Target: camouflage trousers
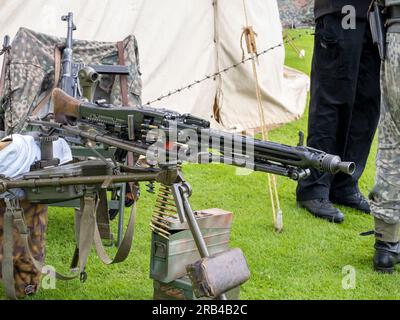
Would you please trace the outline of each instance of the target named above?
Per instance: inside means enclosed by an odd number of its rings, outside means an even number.
[[[22,297],[28,294],[35,293],[39,287],[41,275],[41,270],[36,270],[31,260],[29,255],[26,251],[24,244],[14,224],[13,236],[14,240],[14,248],[13,257],[14,271],[15,291],[17,297]],[[32,204],[24,200],[20,202],[21,206],[24,211],[24,219],[29,231],[29,238],[30,250],[34,258],[40,262],[44,262],[45,256],[45,238],[47,227],[48,218],[46,205],[36,204]],[[2,272],[1,267],[3,255],[3,236],[4,216],[6,209],[4,202],[0,199],[0,280],[2,277]]]
[[[371,202],[371,210],[374,217],[388,224],[396,224],[400,222],[400,33],[388,33],[387,38],[387,55],[385,63],[382,65],[381,80],[382,99],[381,116],[379,126],[379,143],[376,163],[377,169],[375,186],[370,196]]]

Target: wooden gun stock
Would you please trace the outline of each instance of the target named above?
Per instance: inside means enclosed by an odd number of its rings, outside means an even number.
[[[68,124],[74,121],[79,118],[79,113],[81,102],[65,93],[64,91],[56,87],[52,92],[52,98],[54,110],[55,121],[64,124]]]

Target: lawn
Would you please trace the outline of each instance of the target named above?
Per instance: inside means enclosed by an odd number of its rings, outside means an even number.
[[[296,183],[288,179],[278,178],[279,190],[284,218],[284,231],[280,234],[274,233],[269,200],[267,194],[266,175],[257,172],[246,176],[235,175],[235,168],[222,165],[184,165],[185,176],[195,190],[191,199],[193,208],[198,209],[217,207],[232,211],[234,215],[231,240],[232,247],[241,247],[247,258],[252,274],[250,280],[242,286],[241,299],[395,299],[400,297],[399,274],[381,275],[372,271],[373,237],[359,237],[360,232],[372,229],[373,221],[370,216],[346,208],[342,208],[346,215],[345,223],[339,225],[328,223],[313,217],[305,211],[296,207],[295,198]],[[103,265],[92,251],[87,269],[89,277],[86,283],[82,284],[77,280],[66,282],[58,282],[55,290],[41,290],[33,299],[152,299],[152,282],[149,278],[150,236],[149,222],[155,197],[144,190],[138,206],[138,212],[133,249],[127,261],[121,264],[108,267]],[[60,271],[66,271],[73,251],[73,215],[71,211],[51,208],[48,237],[47,263],[54,266]],[[301,48],[306,50],[306,59],[299,59],[291,48],[287,46],[287,55],[286,64],[309,74],[312,53],[313,37],[301,30],[291,33],[304,35],[295,41]],[[270,132],[270,140],[288,144],[296,144],[299,130],[307,131],[307,114],[299,120]],[[367,195],[374,182],[376,141],[360,186],[362,191]],[[343,270],[347,265],[355,269],[355,287],[343,290],[342,283],[344,277]],[[5,295],[0,290],[0,297]]]

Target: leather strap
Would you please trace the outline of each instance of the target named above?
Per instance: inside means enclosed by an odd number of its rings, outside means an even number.
[[[61,51],[60,49],[57,45],[54,50],[54,83],[52,88],[51,89],[41,101],[36,105],[32,111],[32,115],[37,115],[37,114],[43,107],[43,106],[47,104],[51,97],[53,89],[55,89],[58,85],[60,79],[61,67]]]
[[[23,214],[23,209],[19,208],[14,211],[14,220],[23,244],[25,251],[28,255],[34,266],[41,273],[45,264],[35,259],[30,249],[28,228],[27,228]],[[56,272],[55,276],[57,280],[71,280],[77,278],[78,275],[66,275]]]
[[[3,248],[2,271],[2,276],[6,294],[9,299],[17,300],[15,289],[14,271],[13,256],[14,243],[13,234],[13,212],[14,208],[10,202],[11,200],[6,198],[5,200],[6,206],[6,210],[4,215],[3,236]]]
[[[99,229],[101,239],[103,240],[112,241],[112,233],[110,227],[110,218],[108,210],[107,192],[104,188],[99,191],[99,204],[97,210],[96,216],[98,229]]]
[[[87,190],[82,200],[83,204],[82,215],[80,219],[79,236],[78,235],[79,268],[80,278],[83,283],[86,279],[85,268],[87,261],[89,255],[94,241],[94,237],[96,226],[96,214],[98,202],[97,199],[97,193],[93,190]]]
[[[129,105],[128,94],[128,89],[127,76],[125,75],[120,75],[120,85],[121,93],[122,103],[125,107]],[[124,49],[124,45],[122,41],[118,41],[120,42],[117,42],[118,56],[120,66],[121,65],[125,65]]]
[[[128,224],[122,241],[113,259],[108,256],[102,242],[96,218],[96,213],[98,209],[98,202],[93,194],[86,194],[83,201],[83,208],[81,217],[77,217],[76,226],[76,230],[78,241],[78,246],[75,251],[72,263],[70,268],[75,268],[79,265],[81,277],[86,277],[84,270],[91,247],[94,244],[98,256],[103,263],[107,265],[118,263],[124,261],[128,256],[132,246],[136,213],[136,201],[133,206],[132,206]]]
[[[132,206],[129,220],[125,234],[121,243],[113,259],[108,256],[102,243],[98,227],[95,228],[94,242],[97,254],[104,264],[109,265],[122,262],[127,258],[130,252],[132,245],[134,233],[134,229],[136,214],[136,201]]]

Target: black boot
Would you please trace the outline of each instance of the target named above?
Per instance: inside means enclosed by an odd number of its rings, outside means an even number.
[[[343,213],[339,209],[335,208],[329,200],[323,199],[316,199],[314,200],[302,201],[298,201],[297,203],[299,207],[307,209],[311,213],[315,216],[332,222],[339,223],[343,222],[344,218]]]
[[[344,195],[340,197],[330,196],[330,200],[334,203],[340,205],[342,205],[356,209],[365,213],[370,213],[370,207],[369,203],[365,197],[359,192],[354,194],[348,195]]]
[[[386,242],[379,240],[375,240],[375,252],[373,260],[374,269],[379,272],[386,273],[392,273],[396,264],[400,262],[400,246],[399,242],[396,243]]]

